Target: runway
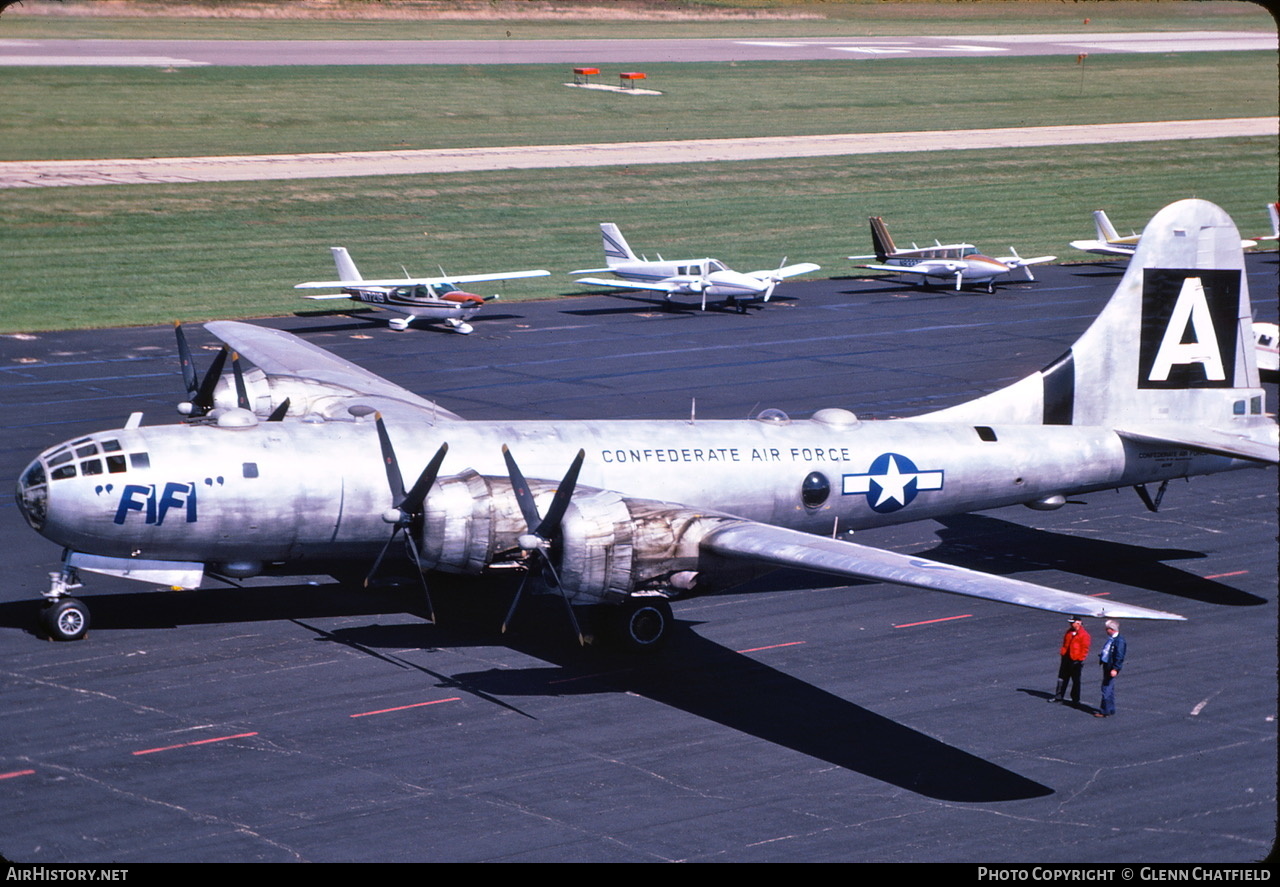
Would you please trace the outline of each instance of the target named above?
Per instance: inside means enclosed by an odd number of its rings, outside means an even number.
[[[510,588],[433,587],[442,624],[424,625],[412,591],[343,589],[328,580],[170,594],[94,576],[84,594],[95,623],[85,642],[52,644],[32,634],[37,599],[60,553],[28,529],[10,499],[0,503],[0,693],[6,704],[0,760],[0,855],[13,862],[418,861],[655,861],[1248,862],[1266,857],[1275,842],[1277,658],[1276,475],[1270,468],[1173,483],[1158,514],[1146,511],[1131,490],[1090,495],[1053,513],[1014,508],[859,534],[861,542],[1186,615],[1187,623],[1126,624],[1130,658],[1119,685],[1117,718],[1048,704],[1064,622],[1057,615],[873,583],[846,586],[798,573],[777,574],[726,594],[675,603],[676,644],[651,663],[575,649],[556,600],[531,609],[509,637],[497,633]],[[372,314],[312,314],[269,320],[470,418],[688,417],[739,418],[776,406],[799,418],[834,405],[877,419],[947,406],[1015,380],[1055,359],[1097,313],[1120,276],[1115,264],[1037,268],[1038,282],[1005,284],[995,294],[916,290],[897,281],[848,278],[782,284],[772,303],[748,314],[660,310],[636,300],[598,296],[486,306],[469,337],[424,330],[392,333]],[[0,337],[0,475],[12,478],[43,448],[144,411],[143,424],[172,422],[183,391],[169,328],[138,328]],[[1278,269],[1274,251],[1247,260],[1256,317],[1275,318]],[[1096,667],[1089,666],[1084,702],[1096,705]],[[193,325],[194,344],[213,340]]]
[[[1086,28],[1078,33],[1005,35],[865,37],[748,39],[744,38],[429,40],[210,40],[14,39],[0,41],[0,66],[119,66],[180,67],[214,65],[366,65],[597,64],[605,60],[612,65],[667,62],[803,61],[842,59],[973,57],[1217,51],[1277,51],[1277,34],[1254,31],[1214,31],[1091,33]]]

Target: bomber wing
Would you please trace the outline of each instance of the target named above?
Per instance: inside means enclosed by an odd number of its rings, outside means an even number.
[[[337,386],[380,410],[402,415],[410,411],[420,417],[424,413],[437,421],[461,421],[461,417],[408,390],[401,387],[361,367],[287,332],[234,321],[216,321],[205,324],[207,330],[253,363],[269,376],[293,378]]]
[[[294,288],[307,289],[336,288],[354,289],[391,288],[404,286],[450,284],[517,279],[550,276],[550,271],[537,269],[531,270],[420,278],[406,278],[375,280],[320,281],[297,284]]]
[[[700,541],[702,549],[724,556],[743,557],[780,567],[797,568],[845,577],[877,580],[1067,614],[1101,618],[1127,618],[1185,620],[1179,615],[1053,589],[1014,579],[962,568],[912,555],[900,554],[846,541],[810,535],[803,532],[744,520],[732,522],[712,530]]]

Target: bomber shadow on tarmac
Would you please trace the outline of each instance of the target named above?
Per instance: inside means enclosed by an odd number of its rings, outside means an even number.
[[[651,658],[575,648],[566,642],[560,602],[545,598],[520,616],[521,627],[502,641],[512,649],[554,664],[520,669],[492,669],[454,674],[439,686],[471,693],[510,708],[498,698],[632,693],[735,730],[923,796],[952,802],[981,803],[1028,799],[1053,794],[1053,789],[940,741],[699,636],[689,621],[676,619],[670,648]],[[372,626],[334,630],[329,638],[368,651],[438,643],[450,645],[451,628],[424,628],[425,635],[403,626]]]

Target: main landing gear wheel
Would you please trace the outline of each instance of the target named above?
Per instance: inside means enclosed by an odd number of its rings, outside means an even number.
[[[46,606],[41,613],[41,623],[50,638],[54,640],[67,641],[79,640],[86,635],[89,627],[89,611],[84,603],[74,598],[62,598]]]
[[[670,605],[664,597],[640,597],[631,599],[617,608],[615,626],[617,639],[624,649],[635,652],[650,652],[662,648],[669,640],[673,617]]]

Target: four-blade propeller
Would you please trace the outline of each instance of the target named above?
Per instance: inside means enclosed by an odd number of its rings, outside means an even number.
[[[561,524],[573,494],[585,456],[585,450],[579,451],[557,489],[545,517],[539,514],[534,497],[509,448],[504,443],[503,453],[514,492],[528,531],[519,537],[518,544],[524,553],[524,560],[528,571],[517,590],[502,627],[505,633],[520,600],[526,583],[535,563],[544,584],[559,591],[564,602],[574,631],[581,645],[585,645],[586,641],[578,622],[571,602],[552,560],[552,554],[561,538]]]
[[[372,581],[393,541],[403,531],[406,552],[420,580],[428,613],[428,622],[435,623],[435,616],[417,544],[415,539],[421,532],[427,494],[435,481],[448,450],[448,444],[444,442],[424,469],[411,489],[406,493],[396,456],[381,415],[377,413],[375,420],[385,470],[394,505],[384,515],[384,520],[393,525],[392,533],[375,560],[365,580],[366,588]]]

